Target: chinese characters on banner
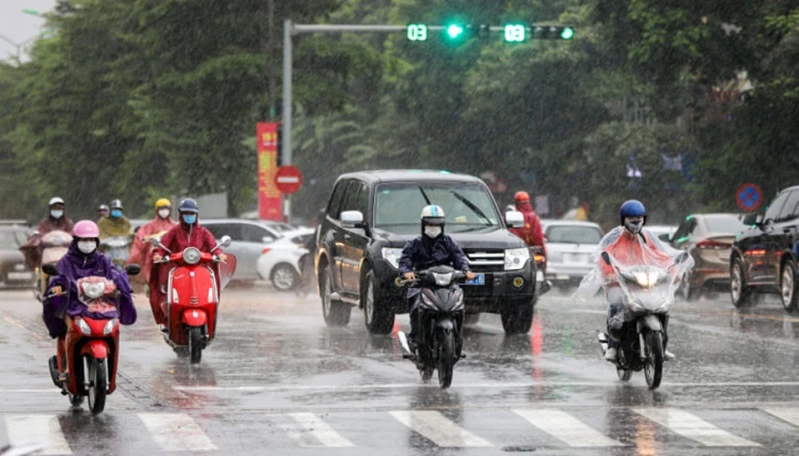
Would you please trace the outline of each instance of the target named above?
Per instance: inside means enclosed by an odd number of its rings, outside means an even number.
[[[263,220],[274,220],[278,221],[282,219],[282,196],[275,183],[275,175],[277,171],[277,163],[278,123],[270,122],[271,123],[259,122],[257,126],[258,191],[259,218]]]

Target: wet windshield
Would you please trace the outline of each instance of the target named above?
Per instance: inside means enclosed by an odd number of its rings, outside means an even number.
[[[548,242],[555,243],[584,244],[598,244],[602,237],[602,232],[594,227],[586,226],[552,226],[547,229],[546,234]]]
[[[0,231],[0,249],[5,250],[14,250],[19,248],[25,241],[25,234],[20,231]]]
[[[380,185],[377,189],[375,203],[375,227],[393,232],[410,234],[419,232],[421,212],[425,205],[434,204],[441,206],[446,215],[446,232],[453,233],[478,230],[499,225],[500,218],[490,194],[479,184],[453,182],[455,183],[396,183]]]

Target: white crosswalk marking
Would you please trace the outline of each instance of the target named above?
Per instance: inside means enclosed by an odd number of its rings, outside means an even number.
[[[760,409],[783,420],[795,426],[799,426],[799,408],[793,407],[769,407]]]
[[[435,443],[441,447],[492,447],[493,445],[487,441],[461,428],[451,421],[436,411],[391,411],[390,414],[404,425]]]
[[[724,446],[731,446],[738,447],[749,446],[753,447],[760,446],[759,444],[734,435],[720,429],[692,414],[685,411],[671,408],[647,408],[641,409],[635,408],[635,412],[685,437],[696,441],[704,445],[717,447]]]
[[[609,438],[566,413],[558,410],[548,409],[517,409],[512,411],[536,427],[573,447],[602,447],[625,446],[624,444],[616,440]]]
[[[352,443],[338,433],[330,426],[320,418],[312,413],[290,413],[292,414],[282,415],[281,418],[289,418],[281,423],[281,428],[294,440],[302,447],[354,447]]]
[[[14,415],[5,417],[6,429],[11,445],[18,446],[43,443],[42,440],[45,440],[47,447],[37,454],[44,455],[72,455],[71,450],[62,432],[58,418],[54,415]]]
[[[186,414],[178,413],[138,413],[137,415],[151,433],[155,441],[162,450],[169,451],[206,451],[218,449],[210,440],[195,421]]]

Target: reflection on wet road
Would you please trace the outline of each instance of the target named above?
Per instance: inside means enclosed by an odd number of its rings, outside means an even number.
[[[53,345],[40,321],[40,306],[27,292],[0,293],[0,343],[5,373],[0,379],[0,442],[47,442],[46,454],[323,454],[331,451],[340,454],[420,455],[525,453],[567,455],[791,454],[799,442],[799,378],[795,375],[799,361],[799,315],[787,314],[776,300],[766,299],[754,308],[736,311],[725,296],[693,303],[678,302],[672,309],[670,348],[678,358],[666,366],[663,385],[656,392],[647,391],[642,373],[635,374],[629,385],[618,382],[614,368],[600,359],[596,338],[605,316],[602,302],[579,303],[553,293],[541,299],[530,335],[505,337],[496,316],[483,314],[479,324],[465,331],[467,357],[456,366],[452,389],[441,391],[435,382],[423,384],[412,364],[404,360],[395,335],[369,336],[356,312],[348,328],[328,328],[323,323],[318,297],[301,298],[260,287],[229,291],[223,298],[217,337],[198,367],[173,354],[155,329],[147,305],[140,301],[138,323],[123,330],[119,385],[101,416],[92,416],[84,409],[71,410],[47,377],[46,363]],[[397,329],[407,330],[407,319],[401,316]]]

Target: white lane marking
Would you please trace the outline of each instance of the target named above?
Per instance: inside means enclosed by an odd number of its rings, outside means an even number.
[[[764,407],[760,409],[795,426],[799,426],[799,408],[793,407]]]
[[[534,426],[573,447],[602,447],[625,446],[625,444],[613,439],[609,438],[566,413],[558,410],[550,409],[516,409],[512,411],[525,419]]]
[[[670,408],[633,408],[635,412],[689,439],[694,440],[707,446],[720,447],[724,446],[741,447],[759,447],[759,444],[734,435],[717,427],[686,411]]]
[[[354,447],[352,443],[337,432],[319,417],[312,413],[292,413],[284,415],[280,415],[282,422],[280,426],[289,436],[293,440],[303,447]]]
[[[492,447],[493,445],[487,441],[463,429],[436,411],[391,411],[390,414],[403,424],[441,447]]]
[[[171,387],[175,390],[190,392],[227,391],[262,392],[295,390],[299,391],[318,390],[353,390],[357,391],[366,390],[396,389],[409,388],[439,388],[438,384],[400,383],[388,384],[336,385],[309,385],[281,384],[261,386],[250,385],[236,386],[184,386],[178,385]],[[604,382],[571,382],[547,381],[523,383],[481,383],[452,385],[450,389],[525,388],[538,386],[551,387],[570,387],[579,386],[617,388],[617,383],[610,379]],[[661,383],[662,387],[770,387],[799,386],[799,381],[788,381],[784,382],[709,382],[705,383],[693,382],[677,382],[671,383],[667,382]]]
[[[147,428],[160,448],[166,451],[206,451],[219,449],[211,441],[195,421],[186,414],[178,413],[138,413],[137,415]]]
[[[55,415],[8,415],[5,419],[7,433],[11,444],[15,446],[19,446],[42,443],[43,438],[46,443],[46,448],[35,454],[52,455],[71,455],[72,453],[68,443],[65,438],[58,419]]]

